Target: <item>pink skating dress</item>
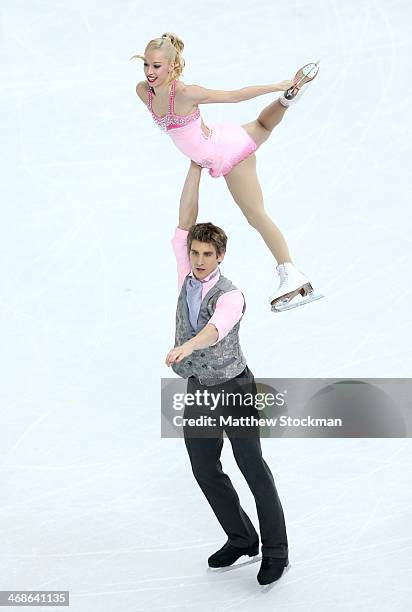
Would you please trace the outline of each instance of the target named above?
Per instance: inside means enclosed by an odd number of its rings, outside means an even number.
[[[157,125],[169,135],[179,150],[199,165],[209,169],[209,174],[215,178],[228,174],[234,166],[254,152],[259,147],[242,126],[228,123],[214,124],[209,125],[209,136],[204,135],[201,125],[201,118],[199,109],[187,116],[178,115],[174,114],[174,103],[176,80],[172,80],[169,98],[169,106],[168,113],[161,118],[153,112],[152,105],[153,94],[151,88],[148,89],[148,107]]]

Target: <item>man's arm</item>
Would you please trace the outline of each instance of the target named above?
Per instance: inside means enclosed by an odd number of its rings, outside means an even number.
[[[244,297],[240,290],[233,290],[222,295],[217,299],[215,311],[207,325],[195,336],[181,345],[174,348],[167,355],[165,363],[169,367],[173,362],[179,363],[184,358],[190,355],[193,351],[213,346],[222,340],[230,331],[242,317],[244,305]]]
[[[179,227],[185,230],[189,230],[191,226],[196,223],[198,213],[199,191],[199,187],[202,168],[194,162],[192,160],[191,162],[181,194],[179,212]]]
[[[187,275],[191,270],[190,262],[187,251],[187,237],[189,228],[196,223],[198,208],[199,187],[201,172],[202,168],[193,162],[191,162],[186,178],[180,199],[179,218],[179,226],[175,229],[175,233],[172,240],[172,247],[176,258],[178,277],[178,291],[180,291],[184,280]]]
[[[168,354],[165,362],[167,366],[171,366],[172,363],[179,363],[184,358],[190,355],[193,351],[208,347],[215,343],[219,337],[218,331],[214,324],[208,323],[198,334],[180,346],[173,348]]]

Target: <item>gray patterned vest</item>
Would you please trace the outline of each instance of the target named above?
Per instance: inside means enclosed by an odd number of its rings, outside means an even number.
[[[197,350],[180,362],[172,364],[172,368],[175,373],[184,378],[195,376],[202,385],[216,385],[231,379],[235,377],[243,371],[246,366],[246,361],[240,346],[238,331],[240,326],[240,320],[223,339],[213,346]],[[237,288],[223,275],[206,294],[201,303],[196,330],[193,329],[190,323],[186,295],[187,276],[184,281],[178,300],[176,314],[176,323],[175,346],[179,346],[194,336],[205,327],[215,310],[217,299],[224,293]],[[242,318],[245,311],[244,303]]]

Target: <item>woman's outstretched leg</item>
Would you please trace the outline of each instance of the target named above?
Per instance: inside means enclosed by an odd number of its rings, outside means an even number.
[[[287,90],[282,96],[264,108],[257,119],[242,126],[248,133],[258,146],[265,142],[273,130],[282,120],[286,111],[290,104],[294,103],[303,86],[314,79],[318,72],[318,66],[319,62],[307,64],[296,72],[294,79],[294,85]]]
[[[277,226],[273,222],[264,209],[263,196],[256,172],[256,156],[253,154],[235,166],[225,177],[227,185],[235,201],[242,211],[250,225],[258,231],[279,264],[292,261],[287,244],[283,235]]]

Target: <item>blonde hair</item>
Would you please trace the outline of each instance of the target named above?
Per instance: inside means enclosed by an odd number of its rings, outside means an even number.
[[[184,43],[175,33],[166,32],[159,38],[152,39],[146,46],[145,51],[149,49],[161,49],[168,61],[174,63],[174,68],[171,72],[168,78],[168,83],[175,79],[177,79],[182,75],[185,64],[185,62],[181,54],[184,48]],[[130,58],[130,60],[138,58],[145,61],[145,57],[141,55],[135,55]]]

